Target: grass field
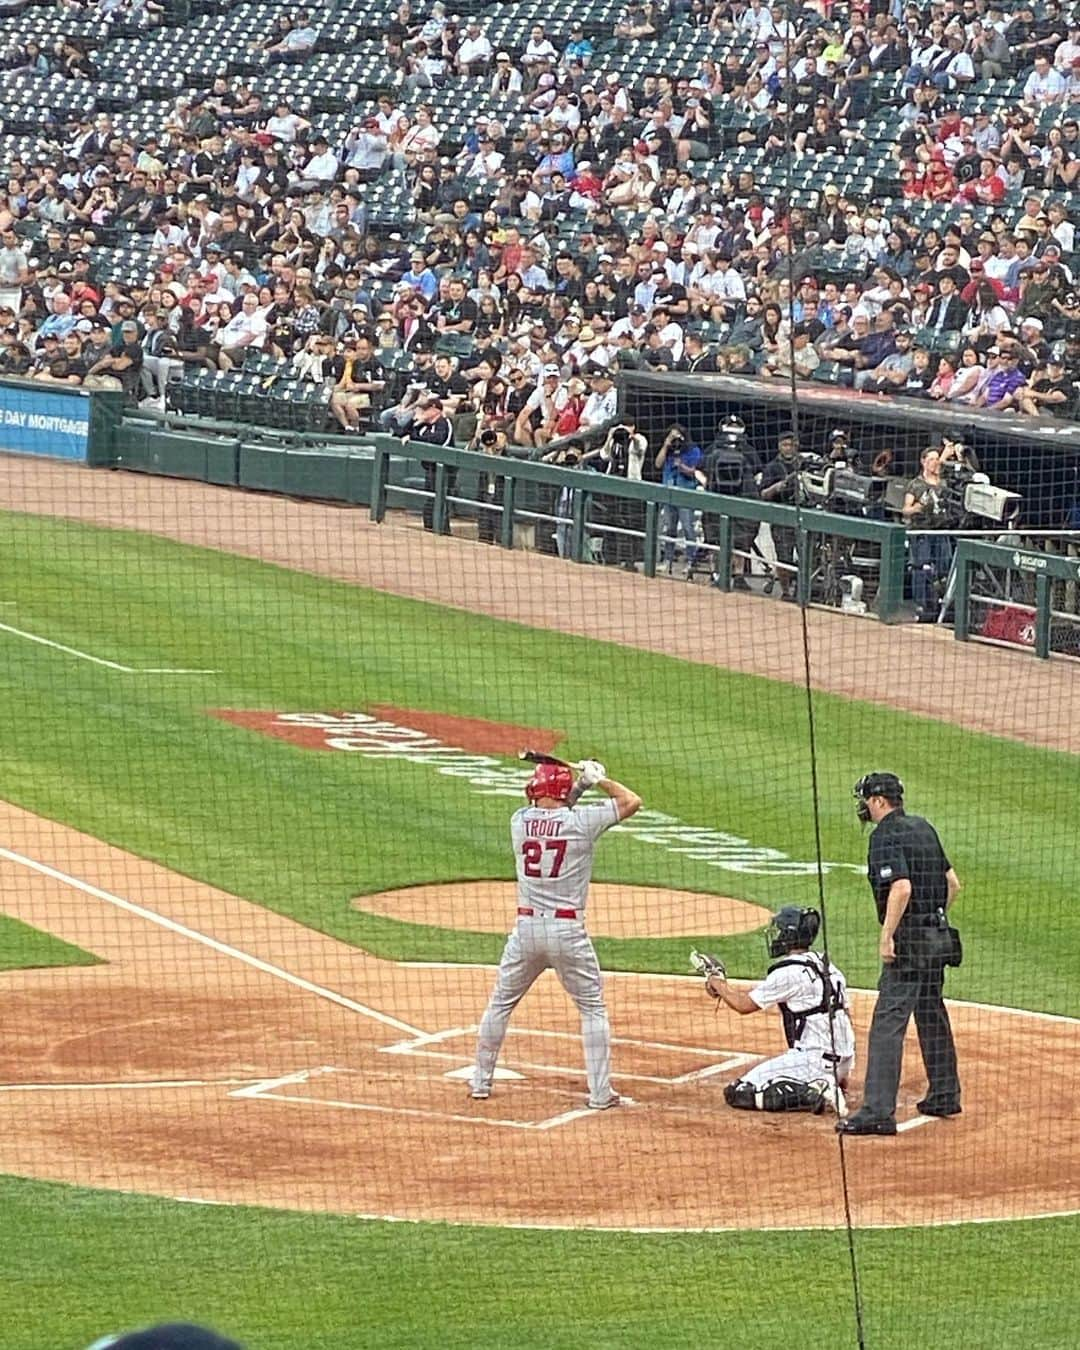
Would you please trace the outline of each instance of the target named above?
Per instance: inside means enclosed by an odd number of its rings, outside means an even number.
[[[6,624],[131,667],[211,667],[220,673],[199,677],[125,675],[0,632],[0,713],[7,799],[387,957],[494,961],[502,939],[381,920],[352,910],[350,896],[429,881],[508,876],[507,799],[480,796],[431,768],[300,749],[209,717],[209,708],[336,712],[384,703],[560,730],[569,754],[597,753],[652,806],[689,824],[728,831],[803,861],[815,858],[804,693],[781,684],[433,607],[142,536],[18,516],[0,517]],[[851,1345],[847,1257],[841,1234],[645,1238],[370,1224],[328,1218],[195,1208],[13,1181],[0,1187],[0,1223],[21,1238],[8,1263],[13,1287],[29,1303],[48,1290],[32,1327],[0,1324],[0,1350],[66,1350],[123,1324],[195,1311],[264,1350],[327,1346],[681,1346],[720,1336],[754,1347],[788,1343],[794,1334]],[[823,694],[816,697],[823,857],[861,865],[866,843],[854,818],[849,785],[869,767],[894,767],[935,822],[966,885],[960,913],[969,958],[949,980],[954,996],[1080,1015],[1080,920],[1074,902],[1080,859],[1075,823],[1076,759]],[[1077,1240],[1074,1221],[858,1234],[873,1347],[1074,1345],[1075,1304],[1053,1255]],[[817,900],[817,880],[720,871],[622,835],[599,850],[598,879],[722,892],[767,905]],[[864,877],[838,870],[824,879],[833,955],[856,986],[876,979],[876,931]],[[640,939],[598,943],[608,967],[684,971],[689,942]],[[1,924],[0,966],[93,959],[18,926]],[[743,976],[762,970],[761,938],[705,935]]]
[[[18,597],[17,627],[132,666],[214,667],[220,676],[128,677],[1,633],[5,659],[0,668],[8,799],[384,955],[400,958],[494,960],[499,938],[403,925],[352,911],[349,896],[425,881],[508,876],[507,799],[481,797],[430,768],[299,749],[208,717],[208,708],[326,711],[388,703],[560,730],[571,754],[597,752],[652,805],[690,824],[722,829],[806,861],[814,858],[803,692],[795,688],[594,642],[548,634],[142,536],[11,516],[0,522],[9,593]],[[1073,806],[1077,778],[1074,758],[821,694],[816,700],[824,857],[861,865],[866,845],[853,813],[849,785],[888,748],[887,761],[913,785],[913,809],[925,802],[968,889],[961,912],[971,958],[950,984],[956,996],[1059,1012],[1080,1013],[1080,911],[1065,901],[1080,870]],[[722,871],[624,837],[610,840],[598,855],[597,878],[723,892],[767,905],[817,900],[816,877],[778,878]],[[831,872],[825,880],[833,951],[854,985],[876,979],[874,921],[864,879],[856,872]],[[685,970],[687,942],[606,941],[601,956],[614,969]],[[754,935],[724,942],[737,974],[757,974],[763,956]]]
[[[10,1320],[0,1327],[1,1350],[77,1350],[108,1331],[201,1310],[200,1319],[241,1339],[253,1350],[396,1350],[408,1347],[518,1347],[522,1350],[570,1350],[583,1344],[630,1350],[735,1341],[754,1350],[791,1344],[802,1333],[816,1345],[845,1346],[855,1343],[845,1237],[841,1232],[699,1236],[524,1232],[434,1225],[387,1225],[253,1209],[221,1209],[9,1180],[0,1184],[0,1211],[22,1238],[5,1265],[12,1306],[34,1307],[37,1291],[49,1287],[52,1317],[42,1331]],[[1061,1277],[1061,1253],[1076,1236],[1072,1222],[1047,1220],[994,1226],[858,1234],[868,1342],[876,1350],[909,1350],[915,1346],[1063,1350],[1075,1346],[1075,1293]],[[981,1276],[993,1264],[993,1284]]]
[[[97,962],[96,957],[60,940],[0,913],[0,971],[19,969],[54,967],[72,965],[91,965]]]

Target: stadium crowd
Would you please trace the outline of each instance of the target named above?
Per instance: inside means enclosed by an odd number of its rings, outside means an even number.
[[[191,367],[227,371],[261,357],[330,391],[329,413],[343,431],[379,424],[403,433],[436,398],[463,442],[491,430],[532,447],[602,427],[615,413],[611,373],[621,366],[839,384],[859,390],[1027,416],[1074,417],[1080,376],[1080,297],[1074,279],[1073,191],[1080,155],[1080,17],[1050,0],[1038,11],[967,0],[913,6],[895,0],[771,7],[760,0],[632,0],[614,21],[611,42],[594,41],[578,23],[550,33],[538,22],[520,49],[493,47],[481,13],[460,20],[443,5],[400,3],[385,29],[385,54],[394,79],[335,144],[285,96],[268,97],[227,74],[176,101],[157,132],[137,140],[118,131],[109,112],[50,131],[52,154],[7,162],[0,197],[0,374],[113,389],[164,407],[169,383]],[[681,25],[707,29],[731,53],[687,72],[656,70],[630,81],[620,69],[620,43],[648,41]],[[852,149],[872,112],[893,118],[895,150],[868,194],[812,173],[816,158]],[[253,36],[270,69],[300,66],[319,43],[318,14],[295,9]],[[439,125],[423,94],[454,81],[489,90],[493,108],[516,94],[520,111],[498,120],[493,110],[466,127]],[[47,71],[86,79],[93,55],[14,39],[3,54],[7,71]],[[97,246],[118,233],[142,236],[153,266],[136,284],[110,275]],[[390,180],[407,190],[412,217],[395,223],[372,217],[370,187]],[[805,195],[763,184],[762,166],[780,161],[812,175]],[[96,7],[138,26],[160,22],[161,5],[103,0]],[[972,96],[985,80],[1010,91],[1008,102]],[[94,4],[60,0],[62,14]]]

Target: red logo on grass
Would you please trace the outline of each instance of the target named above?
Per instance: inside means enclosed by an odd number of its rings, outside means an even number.
[[[513,757],[525,746],[551,754],[563,737],[559,732],[480,719],[408,709],[379,704],[364,712],[296,713],[212,708],[211,715],[238,726],[283,740],[309,750],[373,750],[390,745],[419,750],[447,746],[477,754]]]

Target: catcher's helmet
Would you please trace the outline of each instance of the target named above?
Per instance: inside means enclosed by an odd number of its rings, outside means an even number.
[[[814,908],[804,908],[794,905],[785,905],[774,914],[765,933],[769,957],[780,957],[797,948],[810,948],[820,928],[820,913]]]
[[[865,823],[870,817],[866,803],[870,797],[881,796],[897,806],[902,803],[904,791],[903,783],[897,775],[887,772],[874,772],[865,775],[854,785],[853,794],[857,800],[857,812],[859,819]]]
[[[569,797],[574,781],[573,771],[567,766],[541,763],[537,765],[530,780],[525,787],[525,794],[529,801],[534,802],[544,796],[564,801]]]

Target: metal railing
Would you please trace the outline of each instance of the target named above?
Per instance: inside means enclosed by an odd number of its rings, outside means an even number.
[[[1076,605],[1080,596],[1080,559],[1066,554],[1039,551],[962,537],[957,543],[953,566],[954,603],[955,607],[954,635],[959,641],[978,640],[1001,644],[1002,639],[988,637],[972,623],[973,608],[978,605],[1002,608],[1029,614],[1033,620],[1032,646],[1037,657],[1047,659],[1052,654],[1055,618],[1076,629],[1080,638],[1080,614]],[[993,595],[977,592],[973,586],[975,574],[990,571],[1027,578],[1029,595],[1017,597],[1009,587],[1006,595]],[[1072,602],[1072,608],[1056,607],[1054,601],[1055,584],[1064,588],[1063,594]],[[1004,646],[1027,647],[1028,642],[1004,640]],[[1073,532],[1057,532],[1058,537]]]
[[[878,572],[874,614],[883,621],[896,621],[902,614],[905,566],[905,530],[901,525],[720,495],[610,477],[589,471],[412,442],[375,434],[370,514],[373,521],[382,522],[389,506],[429,502],[433,532],[449,534],[449,507],[457,503],[499,511],[498,541],[504,548],[513,548],[515,519],[529,517],[551,519],[564,526],[568,558],[577,563],[591,561],[589,534],[621,533],[643,541],[642,570],[647,577],[655,577],[662,541],[661,524],[664,507],[688,510],[710,518],[714,539],[707,544],[687,541],[713,555],[717,589],[731,591],[734,526],[737,521],[763,523],[794,531],[796,546],[796,597],[800,603],[811,604],[815,570],[825,550],[849,554],[857,542],[873,546]],[[499,507],[458,496],[450,490],[453,470],[502,479],[502,503]],[[570,516],[549,515],[517,506],[525,484],[568,491]],[[430,488],[394,485],[387,480],[390,457],[403,454],[434,466]],[[644,512],[641,530],[589,520],[593,502],[625,510],[629,504]]]

